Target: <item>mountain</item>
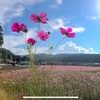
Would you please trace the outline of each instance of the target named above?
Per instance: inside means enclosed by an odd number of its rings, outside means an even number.
[[[52,55],[51,57],[47,57],[49,56],[45,54],[37,54],[37,60],[41,60],[39,59],[46,61],[53,62],[51,61],[60,62],[74,62],[87,63],[100,63],[100,54],[60,54]]]
[[[71,62],[76,63],[74,62],[81,63],[100,63],[100,54],[61,54],[51,55],[50,58],[47,54],[43,53],[40,53],[42,54],[38,54],[36,55],[36,59],[37,61],[52,62],[62,62],[66,63]],[[6,49],[2,48],[0,48],[0,52],[2,53],[2,58],[5,59],[6,59],[6,56],[8,60],[9,59],[16,60],[18,62],[22,61],[29,60],[29,56],[27,55],[22,56],[18,55],[15,55],[10,51]]]

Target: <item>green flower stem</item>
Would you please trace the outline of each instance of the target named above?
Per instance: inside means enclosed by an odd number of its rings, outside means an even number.
[[[35,46],[35,50],[34,59],[34,65],[36,68],[35,64],[36,66],[36,51],[38,46],[36,42]],[[40,24],[39,22],[38,27],[36,39],[37,42],[38,40],[38,33],[40,29]]]
[[[34,64],[35,58],[34,60],[35,57],[33,53],[32,52],[32,45],[28,45],[27,42],[26,37],[26,33],[23,34],[22,32],[22,35],[25,41],[27,48],[28,54],[29,52],[30,61],[30,65],[32,69],[33,72],[35,72],[35,62]]]
[[[49,34],[48,45],[48,54],[50,54],[50,36]]]
[[[40,29],[40,22],[38,25],[38,29],[36,39],[36,41],[38,41],[38,33]],[[35,45],[35,55],[36,53],[37,47],[37,43]]]
[[[27,43],[26,37],[26,33],[23,34],[22,32],[22,35],[26,44],[28,50],[29,47]]]
[[[34,63],[35,59],[35,56],[31,51],[30,56],[30,64],[33,71],[34,69],[33,73],[34,72],[36,68],[35,69],[36,65],[35,67],[35,61]]]
[[[62,41],[66,38],[66,36],[60,40],[56,45],[52,51],[50,52],[49,56],[51,56],[51,55],[54,51],[56,48],[60,43]]]
[[[36,51],[37,49],[41,43],[41,40],[37,45]]]

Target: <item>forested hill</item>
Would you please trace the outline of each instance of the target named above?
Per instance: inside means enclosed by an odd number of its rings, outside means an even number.
[[[3,59],[7,59],[15,61],[19,61],[17,62],[22,61],[26,61],[24,60],[29,59],[25,56],[15,55],[9,50],[2,48],[0,48],[0,58]]]
[[[48,62],[54,62],[52,61],[59,62],[75,62],[90,63],[100,63],[100,54],[61,54],[51,55],[49,58],[47,54],[37,54],[36,57],[37,61],[40,60]],[[2,48],[0,48],[0,53],[2,53],[2,58],[5,59],[6,59],[7,56],[7,59],[12,59],[18,61],[19,61],[22,60],[20,61],[29,60],[29,57],[24,55],[25,56],[15,55],[10,51],[6,49]]]
[[[45,61],[49,61],[62,62],[78,62],[89,63],[93,63],[91,62],[96,63],[100,63],[100,54],[59,54],[53,55],[50,57],[49,57],[45,54],[38,54],[37,57],[38,60],[41,59]]]
[[[9,60],[11,56],[12,57],[14,58],[15,56],[12,52],[6,49],[2,48],[0,48],[0,58],[6,59],[6,55],[7,56]]]

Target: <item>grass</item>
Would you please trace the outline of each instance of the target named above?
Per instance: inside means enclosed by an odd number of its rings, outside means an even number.
[[[100,76],[100,68],[84,67],[78,68],[80,67],[74,66],[70,66],[62,67],[64,66],[60,66],[58,67],[42,67],[38,68],[36,72],[34,77],[30,75],[30,71],[29,69],[25,69],[16,71],[14,71],[3,73],[0,76],[0,83],[1,89],[0,87],[1,93],[1,98],[4,94],[5,99],[0,99],[3,100],[20,100],[19,97],[23,95],[36,96],[79,96],[79,100],[99,100],[100,98]],[[48,99],[34,99],[37,100],[50,100]],[[30,99],[24,99],[27,100],[32,100]],[[69,99],[72,100],[76,100],[74,99]],[[68,99],[63,99],[66,100]]]
[[[8,95],[8,94],[5,90],[1,88],[1,85],[0,87],[0,99],[3,100],[11,100],[10,95]]]

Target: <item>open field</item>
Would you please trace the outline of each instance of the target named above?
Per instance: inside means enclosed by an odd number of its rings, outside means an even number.
[[[13,70],[9,72],[2,72],[0,75],[0,95],[1,93],[0,98],[3,97],[5,97],[5,99],[0,99],[3,100],[21,100],[22,97],[19,97],[23,95],[40,96],[79,96],[79,100],[100,100],[100,67],[95,67],[77,66],[52,66],[54,67],[48,66],[40,66],[42,67],[38,67],[35,74],[30,71],[30,69]],[[34,99],[37,100],[50,100],[48,99]],[[24,99],[27,100],[33,100],[31,99]],[[73,100],[78,100],[76,99],[70,99]],[[5,96],[2,95],[6,94],[5,95]],[[63,99],[66,100],[68,99]],[[57,98],[56,100],[58,100]],[[63,100],[62,98],[61,100]]]

